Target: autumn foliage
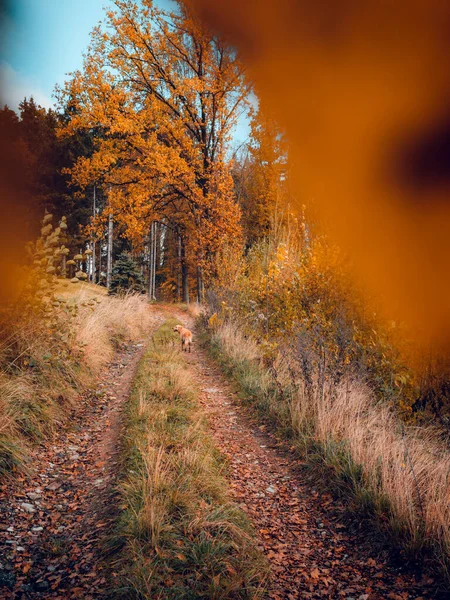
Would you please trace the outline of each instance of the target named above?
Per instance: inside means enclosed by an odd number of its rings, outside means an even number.
[[[216,32],[229,37],[240,51],[261,98],[273,113],[290,138],[293,182],[297,209],[306,201],[315,213],[314,219],[333,236],[333,241],[351,255],[359,280],[364,284],[366,296],[379,295],[379,302],[394,320],[404,319],[424,343],[432,339],[434,347],[450,340],[450,281],[447,275],[447,266],[450,260],[450,226],[448,152],[448,134],[449,74],[444,56],[448,54],[448,37],[443,33],[449,18],[449,5],[438,0],[419,0],[386,4],[345,2],[315,3],[299,0],[244,2],[238,0],[186,0]]]
[[[291,449],[338,490],[347,492],[392,531],[401,528],[402,544],[418,556],[428,553],[449,566],[450,525],[447,508],[449,454],[442,448],[450,427],[450,362],[443,348],[448,323],[447,230],[448,207],[435,180],[422,185],[405,167],[409,150],[404,136],[412,122],[421,127],[420,106],[429,107],[428,92],[409,106],[409,78],[380,90],[360,64],[358,48],[366,52],[366,37],[351,26],[354,48],[340,47],[340,31],[329,31],[329,16],[304,2],[177,0],[172,11],[161,10],[150,0],[114,0],[94,31],[82,65],[57,91],[58,113],[24,100],[18,116],[6,106],[0,114],[1,124],[24,183],[13,211],[14,221],[33,221],[27,231],[41,232],[23,253],[8,233],[4,261],[14,263],[5,279],[6,291],[0,314],[0,409],[6,424],[0,427],[0,475],[18,469],[26,446],[42,439],[70,412],[73,399],[91,383],[122,341],[138,340],[167,308],[148,307],[148,301],[191,303],[217,361],[234,376],[245,397],[293,443]],[[159,330],[137,376],[127,428],[131,434],[121,495],[128,508],[121,537],[129,555],[123,566],[123,576],[136,558],[133,586],[154,595],[160,586],[175,587],[186,578],[177,538],[158,528],[176,522],[180,539],[194,526],[193,555],[203,543],[205,498],[227,506],[222,494],[207,487],[223,477],[192,402],[197,393],[170,342],[168,323]],[[184,592],[207,594],[212,579],[219,598],[222,578],[231,591],[244,580],[256,588],[261,580],[245,568],[246,537],[233,530],[222,549],[236,567],[199,573],[192,557],[192,579]],[[186,421],[193,423],[180,446],[183,456],[198,448],[199,480],[207,491],[190,496],[190,468],[174,452]],[[181,469],[190,501],[184,513],[169,508],[166,491],[178,495]],[[384,75],[407,77],[400,61],[391,63],[384,55],[369,64]],[[135,472],[135,435],[156,436],[162,449],[141,446]],[[236,149],[235,130],[244,114],[250,128],[249,140]],[[372,12],[348,11],[349,25]],[[152,410],[167,401],[160,423]],[[385,34],[392,45],[396,34],[389,21]],[[146,580],[150,554],[156,580]],[[231,39],[220,37],[209,25],[221,26]],[[364,103],[366,97],[377,98],[376,107]],[[301,78],[293,66],[302,65]]]
[[[189,10],[181,4],[177,13],[168,14],[155,8],[149,0],[139,5],[130,1],[117,1],[116,10],[107,12],[105,27],[94,29],[91,45],[81,72],[77,72],[60,93],[60,101],[70,106],[72,118],[61,132],[62,136],[85,130],[97,130],[95,149],[91,157],[79,159],[71,171],[74,182],[83,187],[96,182],[107,192],[107,205],[102,218],[111,213],[121,232],[138,251],[144,243],[152,222],[162,223],[166,235],[171,231],[183,278],[183,297],[188,300],[190,277],[194,277],[198,298],[203,296],[204,284],[213,274],[214,257],[221,242],[228,239],[231,244],[241,244],[240,211],[235,201],[231,176],[226,154],[239,109],[246,101],[247,88],[242,67],[234,50],[213,36],[196,21]]]

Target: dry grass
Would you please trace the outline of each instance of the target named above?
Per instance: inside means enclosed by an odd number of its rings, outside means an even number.
[[[204,306],[196,302],[194,302],[187,305],[186,304],[186,309],[188,313],[189,314],[194,318],[198,318],[202,313],[204,310]]]
[[[439,554],[447,560],[450,556],[450,453],[438,439],[435,430],[409,427],[404,430],[396,417],[386,406],[376,405],[370,392],[361,384],[350,382],[333,390],[327,389],[310,397],[300,392],[290,400],[293,427],[300,438],[313,427],[314,441],[320,442],[322,449],[321,458],[334,468],[337,474],[350,479],[353,492],[361,496],[361,501],[372,501],[376,513],[388,512],[390,529],[400,533],[411,551],[421,550],[431,539],[439,550]],[[349,464],[342,464],[343,454],[352,460]]]
[[[336,387],[316,381],[307,389],[301,380],[292,381],[292,373],[299,372],[295,365],[296,357],[291,354],[280,356],[274,370],[270,373],[264,368],[255,341],[245,340],[235,325],[228,323],[209,335],[212,352],[238,381],[247,398],[262,409],[264,416],[275,419],[279,427],[289,434],[314,473],[325,478],[341,491],[347,493],[365,512],[387,525],[394,541],[411,554],[418,556],[424,551],[431,552],[448,574],[450,562],[450,452],[435,430],[428,428],[405,427],[394,413],[385,405],[377,403],[368,388],[356,381],[348,381]]]
[[[75,343],[82,345],[85,364],[93,371],[98,371],[113,357],[118,342],[126,342],[138,339],[148,330],[154,322],[154,316],[145,297],[137,295],[130,295],[123,297],[108,296],[101,299],[95,307],[83,307],[85,291],[81,290],[79,296],[75,296],[74,300],[82,307],[77,321]]]
[[[21,463],[23,456],[24,449],[21,445],[17,444],[19,434],[17,424],[17,417],[16,408],[12,400],[19,393],[28,393],[27,387],[20,388],[22,382],[11,382],[4,376],[0,376],[0,413],[1,417],[0,424],[0,474],[4,472],[8,472]]]
[[[196,401],[197,392],[178,346],[177,337],[172,330],[177,321],[167,321],[155,334],[153,343],[144,357],[139,368],[129,408],[124,454],[122,490],[123,506],[115,538],[110,541],[113,547],[121,547],[120,555],[113,560],[115,570],[120,569],[122,584],[119,591],[115,585],[114,595],[127,597],[180,599],[184,598],[239,599],[257,597],[266,569],[258,553],[245,515],[228,500],[226,482],[222,473],[225,466],[210,437],[205,419]]]
[[[226,355],[230,357],[234,362],[249,361],[253,361],[259,359],[261,355],[256,340],[246,337],[245,338],[237,325],[231,321],[227,321],[222,325],[221,325],[216,334]]]
[[[65,279],[58,279],[58,284],[55,290],[56,297],[78,302],[82,302],[91,300],[95,298],[108,297],[108,291],[106,287],[101,286],[87,282],[79,281],[78,283],[74,284]]]
[[[67,305],[77,308],[75,317],[69,317],[61,310],[56,325],[49,326],[34,314],[18,315],[4,327],[0,345],[0,419],[2,423],[0,430],[0,474],[6,473],[20,464],[30,440],[39,440],[48,435],[64,420],[70,407],[75,406],[78,395],[89,387],[95,376],[113,356],[118,343],[140,339],[150,327],[154,318],[145,296],[129,296],[124,298],[108,297],[103,288],[89,284],[61,284],[57,292],[59,297],[64,296]]]

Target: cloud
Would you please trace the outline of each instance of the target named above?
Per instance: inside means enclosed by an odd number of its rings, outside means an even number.
[[[1,60],[0,65],[0,106],[6,104],[12,109],[17,110],[20,102],[26,97],[28,98],[33,97],[36,103],[46,108],[54,108],[54,102],[46,93],[42,91],[36,83],[30,79],[21,75],[7,62]]]

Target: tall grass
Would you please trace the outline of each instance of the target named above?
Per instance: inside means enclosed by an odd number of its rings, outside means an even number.
[[[144,297],[130,296],[123,298],[112,298],[102,294],[102,288],[98,288],[98,302],[92,299],[94,286],[80,288],[66,293],[70,312],[75,311],[77,316],[68,316],[67,311],[60,311],[51,327],[38,315],[30,311],[25,314],[15,314],[15,318],[3,324],[0,347],[0,476],[21,465],[32,442],[52,434],[56,426],[63,421],[81,393],[88,389],[107,362],[111,360],[119,342],[125,342],[138,339],[148,330],[154,318]]]
[[[152,344],[140,364],[128,411],[123,456],[121,492],[123,508],[111,544],[116,548],[113,569],[120,572],[121,585],[111,592],[114,597],[181,599],[207,598],[214,599],[257,597],[265,569],[257,551],[250,527],[244,514],[229,501],[223,470],[226,465],[214,446],[204,417],[196,401],[197,391],[178,347],[177,339],[172,330],[177,321],[168,320],[156,333]]]
[[[301,370],[296,363],[296,357],[287,351],[279,356],[270,370],[265,366],[255,341],[244,337],[235,323],[228,322],[207,334],[210,350],[237,382],[245,398],[257,406],[264,417],[272,420],[298,450],[311,473],[332,485],[335,491],[348,496],[368,516],[373,517],[392,536],[392,540],[411,556],[417,557],[431,554],[448,575],[450,566],[450,451],[435,429],[405,426],[387,406],[377,402],[367,387],[355,380],[345,380],[337,386],[316,376],[308,386],[298,375]]]
[[[185,307],[187,311],[192,317],[197,318],[201,315],[203,309],[202,305],[196,302],[192,302]]]
[[[99,372],[104,365],[111,360],[119,343],[139,339],[150,327],[155,320],[146,298],[140,295],[131,294],[123,297],[108,296],[103,298],[93,311],[82,311],[78,319],[75,343],[83,346],[83,358],[86,364],[92,372]]]

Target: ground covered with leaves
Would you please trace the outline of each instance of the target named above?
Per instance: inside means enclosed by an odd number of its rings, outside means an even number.
[[[216,599],[244,600],[259,597],[267,575],[266,562],[257,548],[255,537],[248,519],[237,503],[231,501],[223,456],[218,452],[208,426],[207,415],[199,404],[200,386],[194,381],[192,366],[183,359],[177,334],[172,329],[180,322],[170,317],[155,333],[140,364],[127,408],[120,479],[121,510],[116,527],[111,536],[111,545],[117,548],[110,561],[116,574],[113,598]]]
[[[265,597],[275,600],[305,598],[342,598],[358,600],[416,600],[428,598],[446,598],[446,592],[437,591],[433,578],[419,573],[417,568],[394,564],[388,549],[379,542],[375,545],[356,516],[351,523],[346,507],[332,498],[330,494],[321,492],[306,484],[299,468],[298,459],[256,416],[243,407],[239,397],[217,367],[197,345],[195,354],[186,356],[203,391],[201,401],[208,416],[218,447],[228,458],[230,479],[234,498],[249,517],[259,536],[260,549],[270,562],[271,574]]]
[[[123,578],[116,576],[129,558],[130,547],[140,553],[139,573],[148,581],[157,566],[160,598],[164,587],[176,597],[211,597],[261,597],[275,600],[309,598],[360,600],[412,600],[440,598],[431,577],[394,563],[383,545],[372,546],[356,517],[350,525],[345,509],[329,495],[304,482],[295,456],[246,408],[216,365],[195,342],[192,354],[180,354],[177,344],[165,349],[165,358],[153,348],[147,356],[145,370],[135,378],[137,363],[144,350],[145,341],[122,349],[98,382],[96,392],[82,399],[72,417],[53,439],[41,443],[34,453],[29,472],[3,481],[0,490],[0,598],[22,599],[33,598],[111,598],[123,589],[126,597],[156,598],[152,583],[147,591],[123,587]],[[237,577],[243,546],[251,539],[251,527],[257,534],[244,554],[263,557],[252,581],[263,583],[247,589],[244,578]],[[246,515],[250,528],[241,534],[233,527],[246,522],[232,512],[213,515],[212,503],[225,499]],[[191,327],[190,319],[175,309],[165,308],[162,317],[175,316]],[[114,553],[105,557],[105,541],[115,542]],[[168,387],[175,393],[167,404],[160,395]],[[131,456],[133,438],[141,457]],[[158,500],[162,517],[158,522],[155,508]],[[150,452],[154,440],[162,451]],[[231,593],[221,584],[233,582]],[[195,559],[205,559],[201,570]],[[169,344],[171,331],[163,334]],[[177,596],[177,589],[191,594]],[[138,475],[144,471],[150,476],[144,479]],[[148,452],[147,459],[142,461],[142,451]],[[173,359],[166,365],[167,352]],[[173,502],[178,488],[178,504]]]
[[[41,443],[32,454],[28,473],[19,474],[3,482],[0,489],[0,598],[82,598],[87,600],[105,593],[107,589],[103,560],[103,538],[111,523],[107,508],[116,503],[114,484],[116,469],[118,441],[121,430],[121,412],[128,394],[138,360],[144,348],[143,341],[126,347],[120,351],[99,380],[95,392],[80,399],[71,417],[52,439]]]

